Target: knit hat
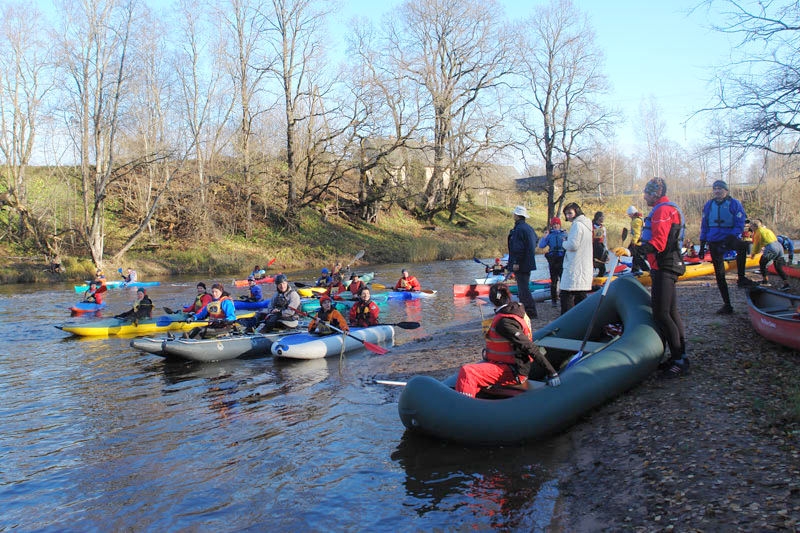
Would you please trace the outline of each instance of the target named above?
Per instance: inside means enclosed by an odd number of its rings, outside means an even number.
[[[551,226],[556,225],[561,225],[561,221],[559,217],[553,217],[552,219],[551,217],[550,224]]]
[[[725,191],[729,191],[728,185],[725,181],[721,180],[717,180],[713,182],[712,187],[713,188],[721,188],[727,190]]]
[[[655,177],[648,181],[644,188],[644,192],[658,198],[665,196],[667,191],[667,187],[665,181],[661,178]]]

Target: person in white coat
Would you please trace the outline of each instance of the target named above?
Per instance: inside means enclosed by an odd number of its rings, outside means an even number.
[[[593,238],[592,222],[585,216],[577,203],[571,202],[562,209],[565,219],[571,223],[570,230],[563,244],[565,251],[560,291],[561,311],[562,315],[577,304],[585,299],[591,290],[593,277]]]

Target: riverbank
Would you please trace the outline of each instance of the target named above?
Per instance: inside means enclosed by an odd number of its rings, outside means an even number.
[[[758,336],[748,322],[744,290],[736,288],[735,277],[728,276],[735,314],[722,317],[713,313],[722,304],[712,277],[679,283],[679,307],[685,322],[692,366],[690,375],[668,381],[655,374],[627,393],[594,410],[561,434],[573,443],[574,454],[561,467],[559,477],[560,497],[550,531],[798,531],[800,527],[800,353],[773,344]],[[483,344],[478,321],[434,337],[394,348],[390,364],[372,367],[375,378],[403,381],[418,373],[443,378],[455,372],[461,364],[477,361]],[[557,316],[557,310],[542,303],[534,327],[540,328]],[[800,292],[800,285],[794,281],[793,292]]]

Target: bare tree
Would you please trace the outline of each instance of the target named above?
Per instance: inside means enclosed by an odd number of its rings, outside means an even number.
[[[448,191],[447,176],[462,179],[465,175],[462,169],[454,169],[450,166],[460,161],[453,159],[466,146],[476,147],[472,140],[482,137],[492,143],[492,135],[475,133],[473,128],[480,128],[480,123],[473,123],[470,128],[463,122],[477,117],[470,108],[494,105],[500,100],[497,90],[514,69],[501,9],[495,1],[463,0],[427,0],[423,1],[407,1],[388,25],[387,50],[391,55],[392,67],[418,85],[426,95],[425,101],[420,103],[432,134],[432,172],[420,200],[421,214],[430,220],[437,211],[448,208],[460,196],[461,184],[456,184]],[[471,131],[476,135],[472,138],[460,137]],[[457,151],[448,153],[449,148]]]
[[[604,132],[615,116],[599,104],[599,98],[607,89],[606,79],[602,72],[603,58],[594,41],[594,34],[585,16],[576,9],[570,0],[554,0],[545,6],[539,7],[525,24],[520,27],[525,31],[520,38],[520,60],[522,68],[521,104],[518,108],[518,121],[527,138],[522,141],[523,154],[536,154],[544,161],[548,210],[548,219],[554,215],[556,206],[561,204],[566,195],[582,188],[581,180],[571,179],[573,159],[587,162],[584,156],[591,149],[595,136]]]
[[[640,134],[645,143],[647,158],[647,165],[646,174],[652,177],[667,177],[664,173],[663,164],[666,124],[663,119],[661,109],[655,98],[651,95],[649,99],[640,101],[639,115],[641,127]]]

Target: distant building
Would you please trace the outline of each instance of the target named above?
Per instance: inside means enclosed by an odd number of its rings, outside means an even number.
[[[534,192],[539,193],[546,192],[548,182],[546,174],[541,176],[533,176],[521,178],[515,180],[517,192]]]

